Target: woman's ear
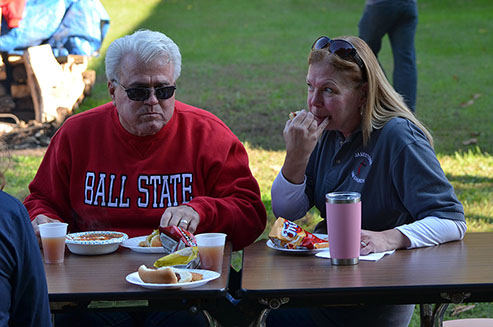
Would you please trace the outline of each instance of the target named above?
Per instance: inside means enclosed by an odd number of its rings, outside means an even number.
[[[360,106],[362,106],[366,104],[368,92],[368,82],[365,82],[361,87],[361,91]]]

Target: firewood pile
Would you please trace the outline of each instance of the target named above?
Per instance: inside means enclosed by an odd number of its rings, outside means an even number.
[[[28,48],[22,56],[3,54],[0,64],[0,137],[9,149],[21,149],[47,146],[55,131],[67,117],[71,115],[85,97],[89,95],[95,82],[96,75],[94,70],[87,70],[88,62],[88,56],[71,55],[64,57],[55,58],[49,45],[46,44]]]
[[[5,147],[11,150],[19,150],[36,148],[48,146],[52,137],[60,125],[56,121],[43,123],[32,120],[27,123],[21,120],[18,125],[12,125],[12,129],[5,133],[0,132],[0,137]]]

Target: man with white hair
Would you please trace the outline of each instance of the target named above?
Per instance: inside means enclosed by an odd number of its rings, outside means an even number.
[[[68,222],[70,231],[113,230],[127,233],[130,237],[146,235],[161,226],[179,226],[193,233],[224,232],[236,251],[254,242],[266,226],[266,211],[261,199],[258,185],[249,168],[247,152],[239,140],[223,122],[211,113],[175,100],[176,83],[181,71],[181,56],[177,45],[162,33],[146,30],[142,30],[115,40],[108,48],[105,60],[109,91],[111,102],[69,118],[54,136],[36,175],[30,186],[30,194],[24,202],[31,217],[33,227],[39,238],[39,224],[55,221]]]

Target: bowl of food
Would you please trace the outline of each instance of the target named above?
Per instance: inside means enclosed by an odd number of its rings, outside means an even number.
[[[128,235],[122,232],[108,231],[90,231],[86,232],[73,233],[66,235],[65,242],[70,251],[75,254],[84,255],[97,255],[108,254],[116,251],[122,242],[128,239]]]

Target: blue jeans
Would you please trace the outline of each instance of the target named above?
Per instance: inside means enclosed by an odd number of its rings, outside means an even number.
[[[381,41],[385,34],[388,34],[392,49],[394,61],[393,81],[393,85],[396,91],[404,97],[405,102],[412,111],[415,112],[417,88],[417,72],[414,39],[418,21],[418,17],[417,2],[410,0],[389,0],[366,6],[359,23],[359,35],[370,47],[376,56],[377,56],[381,48]]]

